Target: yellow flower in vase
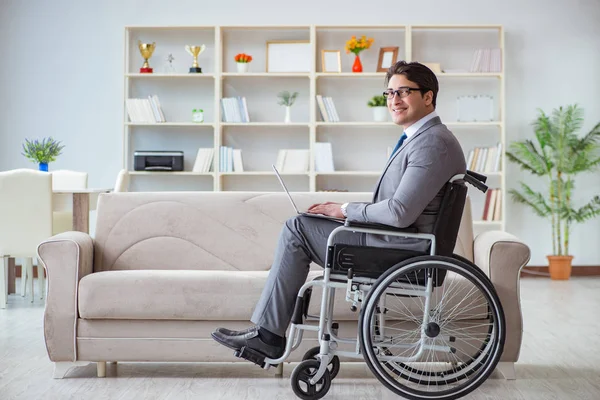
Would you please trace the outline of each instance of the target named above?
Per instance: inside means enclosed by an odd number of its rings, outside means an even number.
[[[346,43],[345,49],[347,54],[354,53],[356,57],[352,69],[353,72],[362,72],[362,65],[360,61],[359,55],[362,51],[370,48],[374,41],[374,38],[368,38],[364,35],[359,39],[357,40],[356,36],[353,35]]]

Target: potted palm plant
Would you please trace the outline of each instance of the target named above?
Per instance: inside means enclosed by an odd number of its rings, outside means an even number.
[[[573,207],[572,201],[575,184],[574,178],[577,174],[595,169],[600,163],[600,123],[596,124],[588,133],[581,137],[576,134],[583,122],[583,111],[576,104],[554,109],[551,115],[546,115],[541,109],[534,123],[535,141],[529,140],[513,142],[506,154],[509,160],[519,165],[521,169],[546,179],[547,189],[543,192],[537,192],[524,183],[520,181],[521,191],[513,189],[509,191],[514,202],[528,205],[537,215],[550,220],[552,231],[552,255],[547,256],[551,279],[569,279],[571,272],[571,264],[573,257],[569,252],[569,240],[572,224],[586,221],[600,214],[600,196],[595,196],[586,204],[578,208]]]
[[[48,164],[56,160],[56,159],[61,153],[64,147],[59,140],[57,141],[51,137],[42,139],[42,141],[25,139],[25,143],[22,145],[23,149],[23,155],[28,159],[38,164],[40,171],[48,171]]]

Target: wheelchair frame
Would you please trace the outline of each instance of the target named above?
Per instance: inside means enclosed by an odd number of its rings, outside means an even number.
[[[260,356],[251,350],[243,348],[235,353],[236,356],[250,360],[266,369],[284,362],[301,344],[304,331],[316,331],[319,343],[319,353],[315,355],[318,361],[319,368],[308,380],[309,384],[316,385],[324,375],[330,363],[337,356],[367,360],[368,352],[361,352],[362,334],[369,334],[361,331],[364,327],[360,326],[363,316],[358,319],[357,338],[343,338],[338,336],[337,324],[333,322],[334,301],[336,289],[345,289],[345,299],[352,304],[351,308],[354,312],[358,303],[366,299],[365,308],[369,308],[370,318],[375,318],[373,307],[385,306],[385,297],[378,300],[383,302],[376,305],[366,296],[370,291],[379,290],[376,282],[380,278],[368,277],[354,277],[352,269],[348,270],[347,277],[333,272],[335,236],[344,231],[419,239],[430,243],[428,256],[425,252],[419,256],[408,256],[404,261],[421,258],[420,262],[427,263],[426,257],[436,260],[437,240],[434,233],[412,233],[377,224],[370,224],[371,227],[353,226],[352,222],[346,221],[345,225],[335,228],[328,237],[326,261],[322,280],[317,279],[305,283],[299,291],[290,327],[289,337],[283,355],[276,359]],[[379,349],[375,352],[377,360],[402,363],[418,361],[425,350],[453,353],[457,350],[448,345],[427,344],[426,327],[429,323],[430,313],[425,311],[420,326],[420,337],[416,343],[385,343],[386,349],[394,348],[407,349],[419,347],[416,353],[408,357],[392,356],[379,353]],[[391,287],[387,287],[382,293],[411,297],[423,297],[425,302],[423,310],[430,310],[431,298],[434,291],[433,275],[428,275],[425,285],[420,284],[397,282]],[[308,304],[313,287],[322,287],[322,292],[318,325],[304,323],[303,314],[307,320],[318,318],[307,315]],[[452,184],[458,180],[469,183],[484,192],[488,189],[484,184],[486,177],[467,170],[467,174],[454,175],[448,183]],[[504,316],[498,300],[500,322],[496,321],[500,333],[499,348],[501,353],[504,340]],[[482,350],[476,357],[475,371],[479,370],[482,360],[489,356]],[[354,345],[355,351],[342,351],[337,348],[338,343]],[[379,312],[378,320],[380,332],[385,328],[384,312]],[[454,268],[461,268],[459,262],[473,268],[478,268],[465,260],[456,260]],[[482,273],[470,271],[474,278],[486,277]],[[442,336],[446,343],[454,342],[453,336]],[[483,380],[489,375],[490,363],[483,372]],[[492,286],[489,294],[493,299],[496,295]],[[485,344],[485,348],[497,345],[490,341]],[[379,379],[390,388],[388,378],[384,377],[388,384]],[[456,370],[459,377],[465,373]],[[435,261],[450,264],[450,257],[448,261]]]
[[[294,339],[287,342],[284,354],[278,359],[265,358],[263,368],[267,369],[271,366],[284,362],[294,350],[298,348],[302,340],[303,331],[317,331],[320,345],[320,353],[317,357],[320,361],[320,366],[315,376],[311,380],[312,385],[320,380],[332,358],[336,355],[359,359],[365,358],[359,351],[360,339],[339,338],[333,326],[333,321],[332,317],[335,294],[335,289],[346,289],[346,300],[353,298],[351,301],[354,307],[372,287],[376,279],[370,278],[349,278],[346,283],[331,280],[332,272],[331,251],[328,251],[326,263],[324,270],[323,280],[315,280],[305,283],[301,288],[298,294],[298,302],[303,301],[305,293],[308,289],[317,286],[322,288],[321,305],[318,325],[291,323],[289,336]],[[328,239],[327,245],[328,249],[332,249],[336,235],[344,231],[350,231],[360,233],[385,234],[394,236],[429,240],[431,244],[429,255],[435,255],[436,237],[432,234],[405,233],[380,229],[350,227],[346,226],[340,226],[332,231]],[[429,299],[433,289],[431,285],[432,280],[428,279],[429,285],[424,291],[418,291],[406,289],[397,289],[396,293],[403,295],[421,295]],[[335,348],[337,343],[355,344],[357,352],[339,351]],[[413,361],[408,357],[405,361],[396,359],[401,362]],[[423,347],[420,348],[419,355],[423,352]],[[292,321],[297,320],[297,314]],[[358,286],[353,282],[357,280]],[[333,275],[342,277],[344,275]],[[296,310],[302,308],[297,306]]]

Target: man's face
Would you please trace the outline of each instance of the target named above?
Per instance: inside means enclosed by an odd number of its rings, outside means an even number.
[[[402,125],[405,129],[426,115],[433,111],[432,99],[434,94],[430,91],[423,96],[420,91],[411,90],[408,92],[404,91],[405,97],[395,94],[387,99],[387,105],[393,121],[398,125]],[[402,88],[410,88],[415,89],[420,87],[417,84],[407,79],[404,75],[397,74],[392,76],[388,84],[388,90],[402,90]]]

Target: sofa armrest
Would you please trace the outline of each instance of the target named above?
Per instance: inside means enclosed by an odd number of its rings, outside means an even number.
[[[76,325],[78,317],[77,297],[79,280],[93,271],[93,240],[88,234],[81,232],[65,232],[48,238],[37,247],[37,256],[46,270],[48,281],[48,286],[47,298],[44,316],[44,333],[48,355],[51,361],[76,361]]]
[[[531,255],[529,247],[515,236],[501,231],[487,231],[477,236],[474,241],[474,261],[491,280],[502,304],[505,316],[507,330],[504,351],[500,361],[514,362],[518,360],[521,346],[523,325],[520,303],[519,282],[521,269],[529,260]]]

